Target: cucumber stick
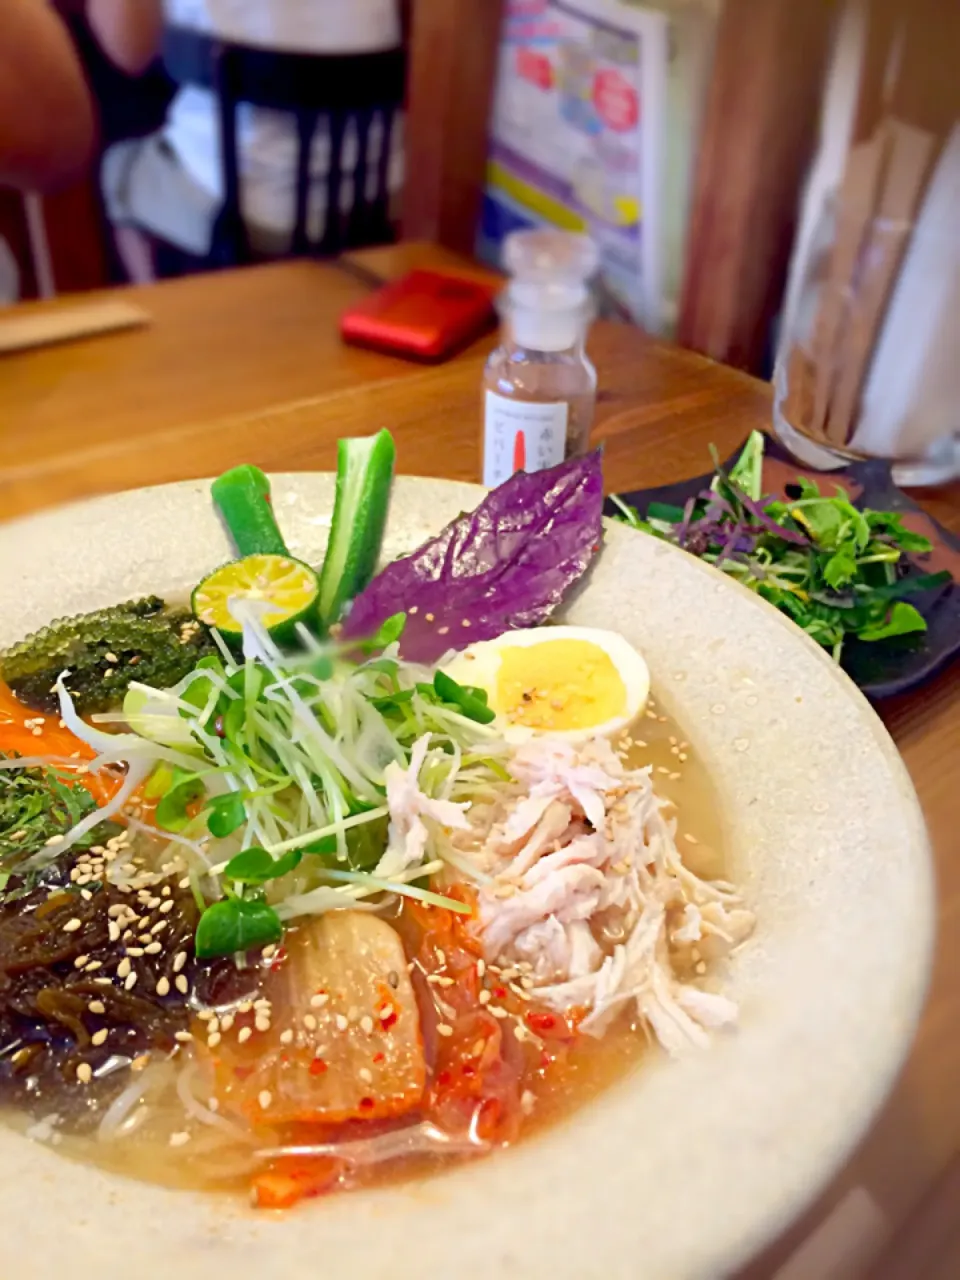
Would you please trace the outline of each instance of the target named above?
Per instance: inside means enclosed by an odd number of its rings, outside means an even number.
[[[240,557],[255,555],[290,555],[273,513],[269,480],[259,468],[249,463],[228,470],[213,482],[211,490],[213,498],[222,515]]]
[[[341,440],[338,445],[338,464],[334,508],[330,537],[320,579],[320,614],[322,623],[328,627],[339,619],[345,604],[365,588],[374,574],[381,547],[389,503],[395,456],[394,443],[389,431],[383,430],[374,436]]]

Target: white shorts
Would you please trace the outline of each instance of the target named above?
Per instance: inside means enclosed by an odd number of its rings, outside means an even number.
[[[174,151],[160,133],[145,138],[122,141],[109,148],[104,156],[101,171],[101,183],[107,215],[113,226],[133,225],[197,257],[204,257],[210,252],[212,230],[220,205],[215,196],[195,181],[183,167]],[[274,256],[282,254],[289,249],[292,233],[248,224],[247,230],[251,248],[257,255]]]

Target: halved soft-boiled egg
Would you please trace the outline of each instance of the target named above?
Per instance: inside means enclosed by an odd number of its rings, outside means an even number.
[[[579,742],[596,735],[609,736],[627,730],[644,710],[649,694],[649,671],[643,658],[621,635],[607,630],[559,625],[508,632],[495,639],[476,643],[453,656],[443,668],[452,678],[465,685],[482,688],[506,738],[517,741],[542,732]]]

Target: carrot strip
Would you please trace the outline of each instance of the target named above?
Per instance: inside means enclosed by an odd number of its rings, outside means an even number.
[[[320,1195],[334,1188],[342,1169],[342,1162],[329,1157],[317,1157],[304,1162],[279,1161],[253,1177],[251,1184],[251,1199],[255,1207],[262,1209],[283,1210],[291,1207],[303,1199]]]
[[[94,751],[67,729],[60,727],[59,718],[54,714],[43,715],[32,711],[17,699],[6,685],[0,682],[0,752],[29,756],[41,756],[58,761],[55,767],[68,773],[76,770],[95,757]],[[121,779],[107,778],[101,774],[79,773],[77,779],[90,793],[100,806],[107,801],[121,784]]]

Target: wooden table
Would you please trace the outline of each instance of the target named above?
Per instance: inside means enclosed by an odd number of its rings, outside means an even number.
[[[0,360],[0,510],[8,517],[66,499],[181,478],[207,476],[245,459],[271,470],[332,469],[337,438],[388,426],[396,437],[401,471],[474,480],[479,475],[479,381],[491,339],[482,340],[450,363],[432,369],[341,347],[335,321],[343,306],[365,294],[374,278],[392,278],[411,266],[437,263],[436,253],[421,245],[358,253],[341,265],[287,264],[127,291],[155,316],[152,328]],[[940,935],[930,997],[919,1035],[902,1078],[865,1141],[833,1184],[784,1239],[744,1273],[743,1280],[767,1280],[817,1224],[856,1187],[870,1196],[859,1253],[865,1259],[910,1219],[960,1152],[960,676],[959,664],[913,695],[884,704],[882,714],[912,774],[930,827],[940,882]],[[711,441],[726,455],[754,428],[770,420],[768,386],[622,326],[599,324],[589,344],[600,375],[597,437],[605,442],[607,483],[617,490],[667,482],[705,470]],[[960,489],[929,491],[923,502],[942,522],[960,531]],[[805,1270],[783,1273],[791,1280],[836,1280],[855,1273],[815,1261]],[[922,1218],[924,1239],[946,1231],[956,1218],[933,1203]],[[909,1262],[895,1280],[920,1280],[933,1274]],[[958,1179],[944,1183],[949,1201]]]

